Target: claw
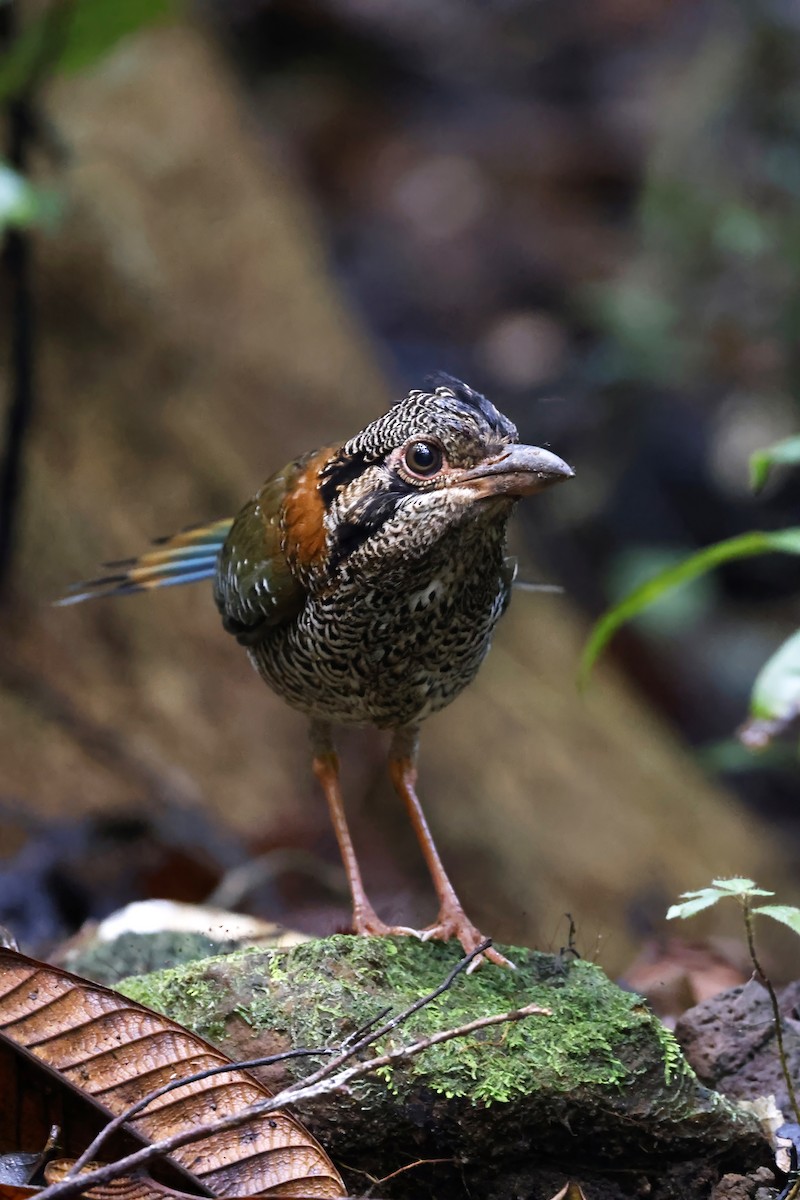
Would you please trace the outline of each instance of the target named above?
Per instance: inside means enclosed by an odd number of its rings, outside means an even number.
[[[460,907],[456,909],[447,909],[440,912],[438,921],[420,932],[421,941],[438,940],[448,941],[454,938],[458,939],[466,953],[472,952],[486,940]],[[476,957],[466,970],[469,975],[480,967],[485,960],[507,969],[516,970],[516,965],[490,945],[484,952]]]
[[[409,927],[388,925],[379,918],[371,906],[362,906],[354,912],[353,923],[354,931],[357,935],[366,936],[409,936],[420,937],[422,932]]]
[[[488,960],[494,964],[516,972],[517,965],[490,946],[483,954],[477,956],[467,968],[466,973],[471,974],[477,970],[482,964],[484,960]]]

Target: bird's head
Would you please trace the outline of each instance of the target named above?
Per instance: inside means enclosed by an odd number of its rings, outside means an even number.
[[[570,467],[553,453],[539,447],[520,445],[516,428],[488,399],[452,377],[440,375],[431,380],[431,391],[413,391],[349,441],[320,469],[319,487],[324,506],[331,567],[346,562],[361,568],[381,556],[419,558],[447,533],[466,522],[478,524],[504,524],[515,502],[574,475]]]

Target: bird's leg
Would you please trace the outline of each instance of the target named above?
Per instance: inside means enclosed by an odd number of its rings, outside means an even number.
[[[389,768],[393,786],[405,805],[432,879],[440,904],[439,914],[435,923],[419,933],[423,940],[435,939],[440,940],[458,939],[468,954],[486,939],[468,917],[447,875],[430,831],[415,789],[417,774],[416,761],[418,742],[418,729],[411,727],[403,727],[395,732],[389,752]],[[485,957],[497,964],[514,969],[514,965],[492,947],[485,952]],[[471,966],[479,965],[482,955]]]
[[[313,770],[324,792],[351,893],[353,908],[353,926],[356,934],[377,936],[406,935],[416,933],[409,928],[386,925],[377,915],[365,893],[363,882],[344,810],[339,782],[339,765],[329,728],[320,722],[312,722],[311,735],[313,751]]]

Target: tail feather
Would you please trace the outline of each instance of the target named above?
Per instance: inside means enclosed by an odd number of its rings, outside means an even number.
[[[196,524],[185,527],[176,534],[163,536],[153,540],[153,545],[177,547],[192,546],[203,543],[210,543],[220,546],[225,541],[233,523],[233,518],[223,518],[213,522]]]
[[[100,597],[132,594],[159,588],[192,583],[215,576],[220,552],[233,523],[233,518],[226,518],[204,525],[189,527],[172,536],[157,539],[154,544],[157,548],[146,552],[139,557],[114,561],[103,564],[109,573],[74,585],[66,596],[54,602],[61,607]]]
[[[183,562],[189,562],[204,557],[216,558],[220,547],[207,543],[190,548],[178,548],[174,550],[163,550],[147,552],[139,556],[109,561],[102,564],[103,568],[109,570],[126,570],[146,566],[179,565]]]

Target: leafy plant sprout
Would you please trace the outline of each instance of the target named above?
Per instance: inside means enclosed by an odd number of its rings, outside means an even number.
[[[763,985],[770,999],[779,1059],[795,1121],[800,1125],[800,1109],[785,1050],[782,1025],[778,1001],[772,982],[760,964],[755,945],[755,916],[767,916],[787,926],[800,936],[800,907],[775,904],[753,906],[754,897],[773,896],[773,892],[759,888],[752,880],[746,878],[714,879],[710,887],[681,894],[682,903],[671,906],[667,913],[667,919],[688,918],[726,898],[733,898],[739,901],[742,911],[748,950],[756,979]],[[789,1195],[797,1196],[797,1186]]]

